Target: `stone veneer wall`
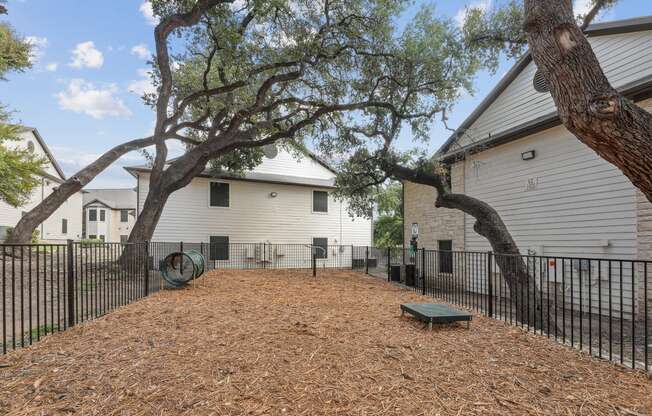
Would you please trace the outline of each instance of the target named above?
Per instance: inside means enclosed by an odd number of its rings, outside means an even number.
[[[404,207],[405,215],[404,238],[407,246],[411,238],[412,223],[419,223],[419,248],[436,249],[438,240],[453,240],[453,250],[464,250],[464,215],[461,211],[444,208],[436,208],[435,203],[437,192],[433,187],[408,182],[404,182]],[[464,161],[460,161],[451,166],[451,179],[452,191],[456,193],[464,193]]]
[[[642,193],[637,189],[637,259],[640,260],[652,261],[652,205]],[[640,313],[641,320],[644,318],[645,284],[645,275],[643,266],[639,264],[637,290],[639,295],[637,297],[638,302],[637,309]],[[648,306],[648,313],[652,315],[652,263],[647,266]]]

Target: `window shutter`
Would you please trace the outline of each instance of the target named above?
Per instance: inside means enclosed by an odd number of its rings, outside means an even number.
[[[67,234],[67,219],[62,219],[62,234]]]

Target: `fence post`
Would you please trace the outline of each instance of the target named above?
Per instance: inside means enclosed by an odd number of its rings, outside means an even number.
[[[369,274],[369,269],[368,265],[369,257],[369,246],[366,246],[365,257],[365,273],[368,274]]]
[[[388,247],[387,250],[387,280],[390,281],[391,281],[391,247]]]
[[[487,265],[488,299],[488,316],[493,318],[494,314],[493,283],[492,274],[492,252],[487,252]]]
[[[421,270],[422,278],[422,294],[425,295],[426,293],[426,279],[425,258],[425,248],[422,248]]]
[[[316,277],[316,268],[317,262],[316,251],[313,247],[312,249],[312,273],[313,277]]]
[[[74,326],[75,322],[75,290],[74,267],[74,259],[73,248],[74,250],[73,240],[69,239],[67,241],[67,298],[68,320],[68,327]]]
[[[144,275],[145,279],[144,286],[144,297],[148,296],[149,292],[149,241],[144,241],[145,260],[144,264],[145,262],[144,268],[145,266]]]
[[[354,270],[354,246],[352,243],[351,248],[351,269]]]

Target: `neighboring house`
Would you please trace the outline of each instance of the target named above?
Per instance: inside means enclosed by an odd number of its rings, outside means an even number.
[[[240,177],[227,174],[215,176],[207,172],[194,179],[189,185],[173,193],[167,202],[153,237],[153,241],[176,242],[209,242],[230,248],[210,255],[210,260],[234,260],[234,256],[243,256],[242,261],[248,261],[253,253],[234,254],[234,247],[241,243],[279,243],[303,246],[317,245],[325,248],[329,259],[338,256],[344,249],[334,250],[334,245],[371,245],[372,221],[368,219],[348,216],[346,201],[337,201],[333,196],[335,172],[311,153],[298,157],[284,150],[271,152],[271,158],[266,156],[258,167]],[[150,169],[144,166],[126,168],[138,181],[138,206],[140,210],[148,193]]]
[[[621,172],[582,143],[561,125],[551,95],[539,84],[535,90],[535,65],[528,53],[508,72],[490,94],[438,151],[437,157],[451,167],[452,192],[465,193],[488,203],[498,211],[523,253],[547,256],[566,256],[619,259],[652,259],[652,206]],[[605,73],[613,86],[643,107],[652,111],[652,18],[648,17],[592,25],[586,33]],[[474,219],[460,211],[433,207],[437,192],[432,188],[407,182],[404,186],[405,200],[405,239],[410,240],[413,228],[418,231],[419,247],[447,250],[490,251],[488,241],[473,230]],[[595,280],[599,274],[594,270],[593,276],[583,280],[595,291]],[[631,304],[631,292],[627,289],[624,302]]]
[[[128,189],[86,189],[83,200],[83,216],[84,226],[83,237],[89,239],[97,239],[108,242],[126,242],[134,224],[136,219],[137,194],[134,188]]]
[[[52,192],[57,186],[65,181],[66,177],[38,131],[34,128],[25,127],[19,135],[20,140],[9,145],[26,148],[46,159],[46,164],[40,176],[40,184],[35,188],[29,201],[21,207],[13,207],[0,200],[0,241],[5,240],[7,228],[13,228],[22,216],[33,208]],[[45,242],[61,243],[68,239],[80,239],[82,232],[82,226],[79,215],[82,205],[82,193],[78,192],[72,196],[46,220],[35,229],[39,232],[39,239]]]

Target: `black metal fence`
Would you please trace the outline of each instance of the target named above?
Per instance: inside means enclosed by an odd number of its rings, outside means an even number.
[[[109,243],[90,244],[70,241],[66,244],[52,244],[0,245],[0,308],[2,352],[29,345],[48,334],[64,330],[76,324],[105,314],[110,311],[161,289],[160,279],[155,276],[151,276],[145,260],[148,256],[148,246],[144,243],[131,244]]]
[[[1,353],[32,344],[48,334],[64,330],[78,323],[101,316],[115,309],[158,291],[166,286],[159,272],[159,263],[170,253],[195,249],[203,254],[209,269],[299,269],[315,275],[319,269],[345,268],[350,269],[355,262],[364,264],[365,258],[353,259],[354,246],[333,245],[324,247],[301,244],[244,243],[219,244],[178,242],[120,243],[91,243],[71,241],[65,244],[34,244],[14,245],[0,244],[0,305]]]
[[[582,258],[556,256],[504,255],[485,252],[469,252],[426,250],[383,249],[356,247],[353,252],[365,256],[366,261],[356,269],[390,280],[398,281],[425,295],[430,295],[541,334],[599,357],[649,371],[652,367],[650,352],[652,341],[652,262],[635,260]]]
[[[545,256],[510,256],[481,252],[393,249],[345,245],[315,246],[307,244],[235,243],[228,244],[155,242],[130,244],[69,242],[64,244],[0,245],[0,287],[2,352],[31,344],[46,335],[98,316],[160,290],[164,285],[158,271],[159,262],[172,252],[194,250],[203,253],[209,269],[299,269],[315,275],[322,269],[352,269],[402,283],[423,294],[434,296],[542,334],[600,357],[649,371],[652,366],[650,355],[652,324],[652,262],[632,260],[577,258]]]

